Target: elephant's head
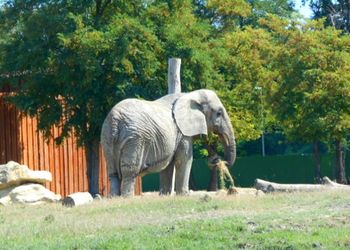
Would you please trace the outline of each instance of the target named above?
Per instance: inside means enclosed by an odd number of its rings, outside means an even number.
[[[193,136],[201,134],[207,135],[209,131],[218,134],[225,148],[225,159],[229,165],[233,165],[236,158],[236,146],[234,132],[228,115],[223,105],[217,95],[212,90],[197,90],[180,96],[176,101],[173,107],[173,112],[176,123],[181,132],[186,136]]]

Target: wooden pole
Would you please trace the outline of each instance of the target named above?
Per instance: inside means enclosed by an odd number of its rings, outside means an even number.
[[[179,58],[170,58],[168,61],[168,94],[182,93],[181,92],[181,80],[180,75],[181,63],[181,59]],[[171,194],[175,193],[174,192],[175,182],[175,177],[176,171],[174,166],[172,178],[172,185]]]
[[[168,61],[168,94],[181,93],[181,81],[180,77],[181,59],[179,58],[170,58]]]

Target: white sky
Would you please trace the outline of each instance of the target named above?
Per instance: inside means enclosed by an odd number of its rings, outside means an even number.
[[[296,9],[300,10],[299,11],[304,17],[309,18],[312,16],[312,12],[307,3],[305,6],[302,6],[301,0],[294,0]]]

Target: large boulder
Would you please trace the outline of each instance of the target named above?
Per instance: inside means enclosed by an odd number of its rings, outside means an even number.
[[[24,184],[20,186],[15,187],[11,187],[0,191],[0,205],[6,205],[14,203],[27,204],[32,204],[32,205],[51,202],[57,202],[61,200],[61,196],[54,193],[49,190],[40,184],[36,184],[28,183],[29,184]]]
[[[6,164],[0,166],[0,190],[10,187],[14,186],[18,186],[24,183],[35,183],[44,184],[45,182],[52,181],[52,174],[48,171],[34,171],[29,169],[26,165],[22,165],[13,161],[11,161]]]

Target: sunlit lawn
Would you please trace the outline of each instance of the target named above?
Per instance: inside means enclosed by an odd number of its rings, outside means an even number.
[[[265,195],[259,197],[249,196],[224,196],[206,197],[200,196],[192,197],[170,197],[146,196],[129,199],[106,199],[83,206],[74,208],[67,208],[57,204],[35,206],[17,206],[0,207],[0,249],[313,249],[350,249],[350,194],[343,191]]]

